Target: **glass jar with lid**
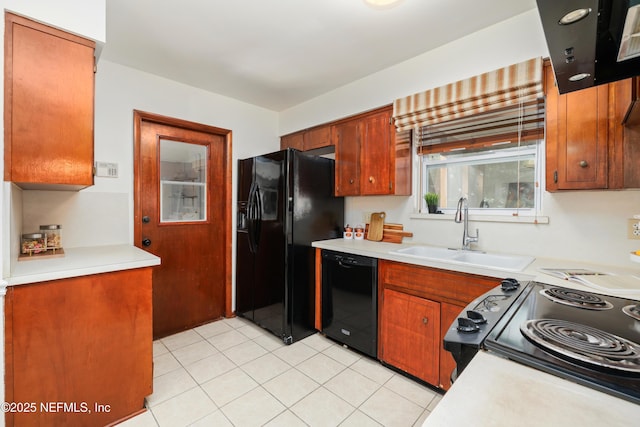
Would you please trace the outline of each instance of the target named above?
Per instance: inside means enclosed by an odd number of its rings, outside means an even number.
[[[48,225],[40,225],[40,233],[44,234],[46,248],[47,250],[51,249],[53,250],[62,248],[61,237],[61,225],[55,224]]]
[[[45,236],[43,233],[28,233],[26,234],[22,234],[21,241],[21,253],[23,254],[30,255],[40,253],[46,251],[46,247]]]

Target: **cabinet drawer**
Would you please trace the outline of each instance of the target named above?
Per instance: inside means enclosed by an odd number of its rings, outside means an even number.
[[[453,272],[432,268],[401,263],[381,260],[379,264],[379,286],[403,291],[421,297],[453,304],[464,306],[477,297],[500,284],[501,279],[463,273]]]

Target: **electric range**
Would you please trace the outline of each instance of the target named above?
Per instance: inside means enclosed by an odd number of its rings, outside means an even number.
[[[485,350],[549,373],[636,403],[640,403],[640,303],[634,300],[582,291],[536,282],[519,283],[514,279],[505,279],[500,286],[481,296],[468,305],[450,327],[444,339],[444,348],[452,353],[457,365],[453,378],[460,374],[478,351]]]

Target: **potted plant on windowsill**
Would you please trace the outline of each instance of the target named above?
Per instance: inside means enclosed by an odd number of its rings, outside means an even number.
[[[436,193],[431,192],[427,192],[424,196],[425,201],[427,205],[429,214],[430,213],[436,213],[438,207],[439,195]]]

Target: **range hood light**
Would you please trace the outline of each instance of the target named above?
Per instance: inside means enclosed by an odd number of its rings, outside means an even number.
[[[579,73],[569,77],[569,81],[576,82],[584,79],[590,77],[590,74],[588,73]]]
[[[569,25],[579,21],[587,17],[591,12],[592,8],[580,8],[582,9],[577,9],[570,12],[563,16],[559,21],[559,25]]]

